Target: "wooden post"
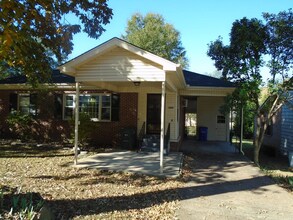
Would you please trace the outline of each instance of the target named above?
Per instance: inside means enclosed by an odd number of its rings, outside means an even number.
[[[75,155],[74,160],[74,164],[77,165],[78,161],[77,162],[78,152],[78,134],[79,118],[79,82],[76,82],[76,88],[75,105],[75,132],[74,149]]]
[[[160,173],[163,173],[163,162],[164,148],[164,144],[165,126],[165,93],[166,93],[165,88],[165,82],[162,82],[162,86],[161,103],[161,124],[160,141]]]

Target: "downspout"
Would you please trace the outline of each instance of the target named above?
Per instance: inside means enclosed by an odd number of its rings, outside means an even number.
[[[165,120],[165,95],[166,91],[165,85],[165,81],[163,81],[162,84],[161,104],[161,123],[160,140],[160,173],[163,173],[163,164],[164,146],[164,138],[165,124],[164,126]]]
[[[78,161],[77,162],[78,152],[78,135],[79,119],[79,93],[80,95],[79,88],[79,82],[76,82],[76,88],[75,105],[75,132],[74,149],[74,154],[75,152],[74,161],[74,165],[77,165]]]

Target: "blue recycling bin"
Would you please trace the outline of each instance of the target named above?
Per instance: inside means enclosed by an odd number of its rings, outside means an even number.
[[[207,141],[208,128],[206,127],[199,127],[199,141]]]

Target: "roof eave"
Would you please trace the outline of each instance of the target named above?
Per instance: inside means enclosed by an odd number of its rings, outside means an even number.
[[[96,47],[67,62],[59,66],[58,69],[63,73],[70,74],[68,75],[74,76],[76,72],[75,68],[90,60],[91,60],[97,56],[105,53],[115,47],[119,47],[124,49],[135,54],[144,58],[160,65],[164,71],[176,71],[179,65],[172,62],[140,48],[125,41],[118,38],[112,38],[104,43],[99,45]]]
[[[235,90],[236,87],[225,87],[209,86],[191,86],[187,84],[186,85],[186,89],[194,90],[197,89],[197,90],[200,89],[204,90],[211,89],[220,89],[229,90],[233,90],[231,91]]]

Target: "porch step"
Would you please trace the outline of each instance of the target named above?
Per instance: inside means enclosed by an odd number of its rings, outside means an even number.
[[[145,135],[142,140],[141,147],[141,151],[150,152],[156,152],[160,151],[160,140],[159,135]]]
[[[141,146],[140,150],[144,152],[159,152],[160,150],[160,136],[158,135],[145,135],[142,140]],[[164,154],[167,154],[165,147],[164,149]]]

